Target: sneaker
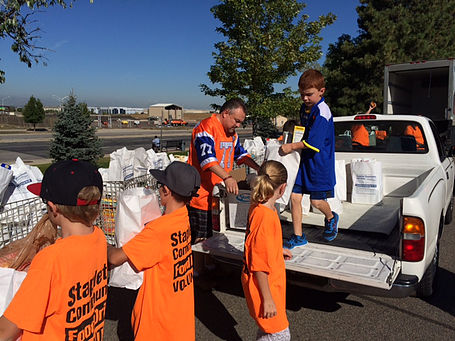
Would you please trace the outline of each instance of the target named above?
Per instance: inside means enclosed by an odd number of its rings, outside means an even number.
[[[288,249],[293,249],[294,247],[306,245],[308,242],[304,234],[301,236],[297,236],[299,235],[292,234],[290,238],[285,242],[283,246]]]
[[[332,211],[333,217],[333,218],[329,220],[325,219],[325,229],[323,233],[323,236],[325,240],[330,241],[334,240],[336,237],[338,232],[338,228],[339,216],[338,214]]]

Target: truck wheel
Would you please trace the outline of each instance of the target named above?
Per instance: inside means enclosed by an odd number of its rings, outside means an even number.
[[[450,224],[452,222],[453,210],[453,197],[452,197],[448,208],[444,219],[444,224]]]
[[[422,278],[417,287],[416,292],[417,296],[422,298],[431,296],[434,292],[436,281],[436,277],[438,269],[439,253],[439,241],[436,246],[435,253],[433,259],[431,263],[425,272]]]

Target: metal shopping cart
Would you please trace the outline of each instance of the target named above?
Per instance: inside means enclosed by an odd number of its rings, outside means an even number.
[[[0,248],[10,243],[15,240],[25,237],[32,229],[47,211],[46,206],[39,197],[23,200],[7,204],[0,208]],[[155,179],[151,175],[147,174],[142,176],[137,177],[124,181],[106,181],[103,185],[103,194],[100,205],[100,214],[94,224],[98,226],[103,230],[109,243],[115,245],[115,218],[117,206],[117,201],[121,192],[125,189],[139,187],[146,187],[157,191],[157,184]]]

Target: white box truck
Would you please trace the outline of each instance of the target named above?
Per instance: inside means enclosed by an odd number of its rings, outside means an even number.
[[[455,143],[455,133],[454,129],[455,121],[454,113],[455,99],[455,76],[454,78],[455,68],[454,59],[443,59],[445,60],[423,61],[411,62],[407,63],[386,65],[384,73],[384,99],[383,114],[401,114],[420,115],[428,117],[436,124],[444,145],[448,148]]]

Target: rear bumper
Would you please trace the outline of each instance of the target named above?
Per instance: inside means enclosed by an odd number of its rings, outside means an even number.
[[[389,290],[367,286],[349,282],[326,278],[290,272],[288,270],[287,277],[287,281],[292,284],[328,292],[343,292],[355,294],[361,294],[386,297],[401,298],[411,296],[415,294],[418,283],[418,279],[417,276],[399,274]]]
[[[387,297],[402,298],[415,295],[418,282],[418,276],[410,275],[399,274],[389,290],[383,289],[329,278],[307,274],[290,270],[287,270],[287,283],[316,290],[328,292],[339,292]],[[241,267],[242,263],[240,260],[216,256],[215,259],[220,262],[236,267]]]

